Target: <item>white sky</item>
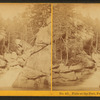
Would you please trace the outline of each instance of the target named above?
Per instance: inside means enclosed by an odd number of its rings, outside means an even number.
[[[0,3],[0,15],[5,19],[10,18],[10,19],[15,16],[19,13],[25,12],[24,11],[28,4],[29,6],[29,3]],[[85,17],[86,16],[89,14],[93,19],[98,18],[100,19],[100,4],[98,3],[99,4],[95,4],[91,3],[93,4],[89,4],[83,3],[84,4],[78,3],[80,4],[75,4],[77,11],[78,12],[82,13]]]
[[[0,3],[0,16],[1,16],[5,19],[10,18],[10,19],[15,16],[19,13],[25,12],[24,11],[27,6],[28,5],[30,4],[24,3],[15,3],[17,4],[14,3],[10,4],[12,3],[7,3],[3,4],[5,3]]]
[[[97,4],[89,3],[91,4],[85,4],[87,3],[81,4],[82,3],[78,4],[75,4],[77,11],[81,13],[85,16],[90,15],[90,17],[94,18],[93,19],[97,18],[100,19],[100,4],[99,3]]]

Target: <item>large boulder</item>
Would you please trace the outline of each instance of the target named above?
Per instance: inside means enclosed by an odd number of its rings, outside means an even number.
[[[5,51],[4,56],[4,58],[7,62],[7,67],[13,67],[17,65],[18,65],[17,57],[18,59],[18,57],[16,53],[14,52],[10,53],[6,53]]]
[[[29,87],[34,89],[49,88],[51,83],[50,82],[51,78],[50,80],[50,74],[51,70],[50,72],[51,64],[51,47],[50,45],[48,46],[39,52],[32,55],[28,60],[24,68],[23,69],[23,70],[17,78],[13,85],[13,87],[18,87],[22,88],[26,87],[27,88]]]
[[[84,68],[80,62],[79,64],[72,66],[71,65],[69,69],[72,71],[77,71],[75,72],[80,71]]]
[[[85,53],[81,54],[79,54],[75,56],[77,57],[73,58],[70,59],[68,64],[66,65],[65,65],[62,63],[58,65],[54,65],[52,71],[53,69],[53,85],[73,85],[79,82],[79,80],[84,79],[85,76],[86,78],[86,75],[90,75],[94,72],[95,72],[96,67],[95,62],[91,57],[92,56],[90,56]]]
[[[27,65],[29,68],[33,68],[34,69],[39,70],[45,73],[50,74],[51,62],[51,45],[50,45],[46,47],[42,50],[32,55],[27,61],[26,67]]]
[[[76,80],[78,78],[75,76],[75,72],[73,70],[72,72],[66,73],[60,73],[60,77],[64,78],[66,80]]]
[[[92,57],[94,61],[95,61],[97,66],[100,67],[100,54],[98,53],[92,53]]]
[[[48,87],[49,89],[49,83],[50,85],[49,81],[50,77],[47,75],[37,70],[33,70],[30,68],[26,68],[28,67],[24,68],[22,72],[21,72],[16,80],[13,85],[13,87],[28,88],[38,89],[47,88]]]
[[[27,59],[24,67],[22,72],[19,75],[13,85],[13,87],[20,88],[18,87],[22,88],[26,88],[41,89],[50,89],[51,79],[51,54],[50,35],[51,33],[49,31],[50,25],[49,25],[43,29],[38,32],[40,33],[37,33],[37,38],[35,44],[35,46],[31,48],[33,49],[27,51],[25,55],[24,54],[23,58],[25,57]]]
[[[16,51],[18,55],[21,55],[31,48],[33,47],[28,43],[25,41],[24,40],[16,39],[15,41],[17,49]]]
[[[70,72],[69,66],[66,66],[62,63],[61,62],[59,69],[61,73],[64,72]]]
[[[7,63],[5,60],[1,59],[0,60],[0,68],[5,68]]]

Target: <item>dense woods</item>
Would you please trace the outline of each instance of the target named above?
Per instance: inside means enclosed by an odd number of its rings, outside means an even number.
[[[0,17],[1,22],[0,20],[0,30],[3,35],[5,35],[4,39],[5,37],[6,39],[5,38],[6,43],[4,45],[5,50],[9,52],[11,51],[15,51],[16,49],[14,40],[16,39],[20,39],[25,41],[31,45],[33,46],[35,41],[37,31],[38,32],[40,31],[38,30],[42,27],[48,26],[47,25],[47,19],[50,15],[50,6],[49,4],[45,5],[46,4],[41,4],[41,8],[40,5],[36,4],[32,5],[34,4],[31,4],[27,6],[25,11],[22,13],[20,13],[12,19],[2,19],[4,18]],[[4,50],[3,52],[1,48],[1,53],[4,52]]]
[[[54,63],[60,62],[64,62],[64,64],[67,64],[69,61],[71,57],[75,57],[77,54],[81,53],[85,53],[90,56],[91,56],[93,52],[99,52],[99,28],[100,20],[98,19],[93,19],[89,16],[87,16],[85,17],[75,11],[75,9],[74,5],[67,5],[68,7],[66,8],[66,3],[64,6],[64,3],[62,8],[61,4],[59,5],[55,5],[54,8],[54,15],[53,26],[54,24],[53,31],[54,35],[53,42],[54,46],[53,51],[54,53],[53,58]]]
[[[56,86],[62,86],[64,85],[69,87],[70,86],[80,85],[83,81],[87,79],[97,71],[99,74],[100,70],[100,27],[100,18],[94,18],[90,15],[88,14],[84,16],[83,12],[79,11],[77,4],[53,4],[53,22],[52,20],[53,28],[53,49],[52,47],[53,55],[52,53],[53,60],[52,75],[51,74],[51,19],[51,4],[33,4],[29,3],[26,7],[24,11],[18,14],[12,18],[6,18],[6,19],[2,17],[2,13],[0,16],[0,84],[1,82],[0,87],[5,87],[29,89],[42,89],[47,90],[51,88],[51,76],[52,76],[52,80],[53,88]],[[81,3],[80,6],[82,6]]]
[[[55,4],[53,8],[54,8],[53,13],[53,84],[60,85],[64,84],[69,85],[73,84],[75,83],[70,81],[75,81],[80,79],[89,74],[95,71],[97,66],[100,66],[100,64],[98,65],[99,62],[96,60],[98,59],[97,55],[99,55],[100,51],[100,44],[99,46],[100,40],[100,21],[98,18],[94,19],[90,16],[89,15],[85,16],[81,15],[83,14],[79,12],[77,12],[77,6],[73,4]]]
[[[4,18],[0,17],[0,59],[0,70],[1,76],[3,73],[3,77],[0,78],[0,83],[2,80],[2,83],[0,85],[0,86],[5,87],[21,88],[40,89],[49,89],[51,84],[50,81],[51,55],[51,45],[50,47],[51,38],[50,40],[51,34],[51,5],[49,4],[27,4],[27,5],[24,12],[18,14],[12,18],[2,19]],[[10,81],[9,85],[8,83],[7,85],[7,81]],[[14,78],[12,78],[11,74],[12,74]]]

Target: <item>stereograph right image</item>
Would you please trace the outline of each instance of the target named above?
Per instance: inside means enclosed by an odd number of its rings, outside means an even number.
[[[80,4],[82,3],[76,4],[72,4],[69,3],[65,4],[54,4],[53,7],[53,59],[52,78],[53,90],[99,90],[100,88],[100,12],[100,4]]]

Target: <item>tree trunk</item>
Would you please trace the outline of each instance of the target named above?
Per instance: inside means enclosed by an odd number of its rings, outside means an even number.
[[[9,51],[10,43],[10,31],[8,34],[8,44],[7,51]]]
[[[96,52],[98,49],[98,33],[97,31],[96,38]]]
[[[66,55],[67,53],[66,57],[67,55],[66,60],[66,65],[68,62],[68,34],[66,34]]]
[[[61,43],[60,45],[61,45],[60,51],[60,55],[61,61],[62,63],[62,39],[60,39]]]

